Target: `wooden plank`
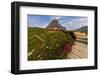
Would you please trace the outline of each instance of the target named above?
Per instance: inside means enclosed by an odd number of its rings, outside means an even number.
[[[73,53],[80,57],[81,58],[87,58],[87,54],[74,49],[73,49],[72,53]]]
[[[82,43],[80,43],[76,44],[74,47],[73,45],[73,49],[75,49],[83,53],[87,53],[88,47],[87,49],[87,45]]]
[[[77,39],[75,40],[87,42],[87,40],[81,39]]]
[[[72,52],[67,56],[71,59],[78,59],[87,58],[88,56],[88,51],[86,50],[88,50],[87,46],[88,45],[80,42],[75,42],[75,44],[72,48]]]
[[[86,48],[88,47],[87,44],[86,44],[79,42],[76,41],[74,46],[77,45],[75,46]]]
[[[73,59],[80,59],[80,57],[72,53],[71,52],[68,56],[68,58]]]
[[[71,49],[74,51],[78,51],[79,52],[87,55],[88,52],[81,49],[82,50],[75,48]]]

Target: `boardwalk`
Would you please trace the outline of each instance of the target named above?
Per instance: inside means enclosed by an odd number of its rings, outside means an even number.
[[[68,56],[68,58],[73,59],[81,59],[89,57],[88,56],[88,50],[87,37],[85,36],[81,37],[83,36],[79,36],[79,38],[77,35],[77,39],[74,46],[72,47],[72,51]]]

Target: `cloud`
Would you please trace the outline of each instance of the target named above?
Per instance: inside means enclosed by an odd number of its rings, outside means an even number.
[[[56,16],[55,19],[59,19],[58,20],[64,17],[60,16]]]
[[[58,20],[64,17],[61,16],[50,16],[51,20],[56,19]]]
[[[61,22],[62,25],[66,27],[66,29],[73,30],[77,29],[81,27],[89,25],[88,24],[88,18],[86,17],[80,17],[78,18],[73,18],[69,20],[67,19],[66,21],[66,18],[63,22],[62,24]]]

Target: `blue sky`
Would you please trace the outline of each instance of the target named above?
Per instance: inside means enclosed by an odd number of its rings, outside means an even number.
[[[57,19],[61,25],[65,27],[66,29],[70,30],[74,30],[84,26],[87,26],[88,24],[88,17],[74,16],[58,16],[44,15],[28,15],[27,19],[28,23],[28,27],[36,27],[45,28],[47,25],[48,27],[48,25],[53,19]]]

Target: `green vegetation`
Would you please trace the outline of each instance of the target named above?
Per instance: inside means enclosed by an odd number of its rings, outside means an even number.
[[[75,31],[78,31],[88,34],[88,26],[84,26],[80,28]]]
[[[46,60],[61,59],[65,59],[67,58],[66,54],[61,53],[63,52],[63,48],[66,43],[66,42],[70,41],[74,42],[75,40],[75,36],[73,32],[66,32],[59,30],[54,30],[39,28],[28,27],[28,60]]]

